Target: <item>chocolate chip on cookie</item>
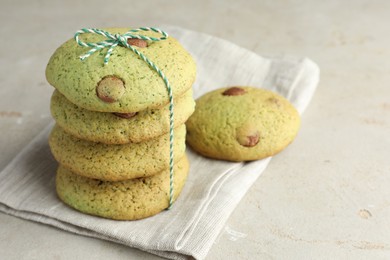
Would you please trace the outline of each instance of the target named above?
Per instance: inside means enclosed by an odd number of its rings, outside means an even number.
[[[241,145],[245,147],[252,147],[258,144],[258,143],[260,139],[260,132],[250,125],[245,125],[237,129],[236,139],[240,145]]]
[[[144,48],[148,46],[147,41],[146,41],[142,39],[131,38],[127,40],[127,43],[130,45],[142,48]]]
[[[106,76],[99,82],[96,88],[96,92],[98,97],[104,102],[108,103],[112,103],[118,101],[123,95],[125,91],[125,88],[124,83],[122,80],[115,76]]]
[[[246,92],[245,90],[239,87],[232,87],[228,89],[223,92],[222,95],[227,96],[236,96],[245,94]]]
[[[129,113],[113,113],[114,115],[122,118],[129,119],[134,117],[139,113],[137,112],[133,112]]]

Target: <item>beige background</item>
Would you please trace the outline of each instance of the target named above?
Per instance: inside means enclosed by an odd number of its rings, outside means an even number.
[[[390,1],[303,1],[239,1],[145,1],[88,1],[7,1],[1,0],[0,17],[0,132],[0,168],[4,167],[50,120],[49,101],[52,89],[45,81],[44,70],[50,55],[64,40],[71,37],[76,30],[85,27],[176,25],[221,37],[260,54],[290,54],[294,56],[308,56],[320,65],[321,81],[313,100],[303,116],[302,128],[295,142],[283,152],[274,158],[266,170],[250,190],[231,216],[206,259],[390,259],[390,253],[390,122]],[[160,259],[144,252],[107,242],[75,235],[50,227],[23,220],[0,213],[0,259]]]

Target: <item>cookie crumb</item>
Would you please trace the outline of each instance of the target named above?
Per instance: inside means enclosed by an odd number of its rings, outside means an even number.
[[[358,213],[360,217],[364,219],[368,219],[368,218],[372,217],[372,216],[371,212],[366,209],[360,209]]]

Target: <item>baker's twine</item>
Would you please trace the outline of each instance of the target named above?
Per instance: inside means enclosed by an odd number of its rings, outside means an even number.
[[[96,52],[104,48],[109,48],[104,58],[104,66],[108,63],[110,57],[115,47],[121,46],[129,49],[136,54],[152,68],[161,77],[165,84],[168,92],[169,100],[169,122],[170,126],[169,135],[169,157],[170,155],[169,164],[170,179],[169,198],[169,205],[168,209],[172,208],[173,203],[174,183],[173,185],[174,173],[173,169],[174,163],[174,153],[173,149],[174,131],[174,107],[172,89],[170,84],[164,73],[150,60],[143,54],[134,47],[127,43],[127,39],[140,39],[148,41],[160,41],[168,38],[168,34],[160,29],[149,27],[143,27],[131,30],[124,34],[112,34],[104,30],[92,28],[83,28],[75,33],[74,38],[78,45],[85,47],[92,47],[86,54],[80,56],[80,60],[84,60]],[[86,33],[100,34],[108,39],[100,42],[84,42],[80,40],[79,36]],[[163,35],[159,38],[151,37],[138,34],[132,34],[140,31],[152,31]]]

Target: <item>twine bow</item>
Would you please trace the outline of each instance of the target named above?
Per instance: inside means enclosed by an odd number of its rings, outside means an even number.
[[[104,48],[109,48],[104,58],[104,65],[107,64],[114,48],[118,46],[118,45],[129,49],[139,56],[143,60],[154,70],[155,70],[165,83],[168,92],[169,100],[169,121],[170,125],[169,136],[170,136],[169,141],[170,157],[169,162],[170,180],[169,201],[169,205],[168,209],[170,209],[173,203],[174,183],[173,185],[174,174],[173,170],[174,162],[173,146],[174,134],[173,130],[174,128],[174,109],[172,89],[168,80],[163,72],[151,61],[134,47],[127,43],[127,39],[140,39],[150,41],[160,41],[168,38],[168,34],[160,29],[149,27],[143,27],[131,30],[124,34],[112,34],[103,30],[92,28],[88,29],[84,28],[76,32],[74,36],[75,41],[81,46],[86,47],[92,47],[86,54],[80,56],[80,60],[84,60],[96,52]],[[79,39],[79,35],[83,34],[88,33],[98,34],[106,37],[107,40],[95,43],[88,42],[84,42]],[[163,36],[159,38],[146,36],[138,34],[132,34],[140,31],[151,31],[159,33]]]
[[[119,45],[130,49],[138,55],[140,56],[140,52],[132,46],[127,43],[127,39],[139,39],[151,41],[159,41],[164,40],[168,38],[168,34],[161,30],[156,28],[148,27],[143,27],[131,30],[126,33],[122,35],[118,34],[112,34],[106,31],[101,30],[93,28],[89,29],[84,28],[76,32],[74,36],[75,41],[81,46],[86,47],[92,47],[85,55],[80,56],[81,61],[87,58],[92,54],[104,48],[109,48],[104,58],[104,64],[106,65],[112,52],[115,47]],[[88,42],[84,42],[79,39],[79,35],[83,34],[88,33],[98,34],[106,37],[108,39],[103,41],[95,43]],[[137,34],[132,34],[140,31],[151,31],[156,32],[162,34],[162,37],[158,38],[141,35]]]

